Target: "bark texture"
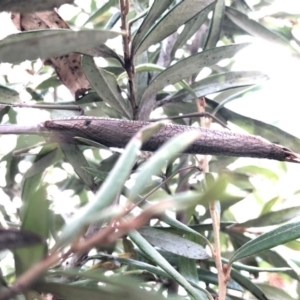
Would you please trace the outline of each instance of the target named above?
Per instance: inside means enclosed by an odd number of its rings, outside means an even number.
[[[206,129],[208,128],[200,128],[170,124],[165,124],[164,127],[151,137],[147,142],[143,144],[142,150],[147,151],[155,151],[165,142],[172,137],[184,132],[195,130],[200,131],[201,135],[190,147],[185,150],[185,153],[200,154],[222,155],[229,156],[262,158],[273,159],[281,161],[288,161],[299,162],[299,156],[288,149],[276,144],[270,142],[258,136],[237,133],[229,131]],[[40,130],[48,141],[54,142],[81,143],[73,137],[81,137],[95,141],[109,147],[124,148],[134,134],[144,126],[148,125],[148,122],[122,120],[91,117],[72,117],[70,118],[55,120],[50,120],[45,122],[40,125]]]

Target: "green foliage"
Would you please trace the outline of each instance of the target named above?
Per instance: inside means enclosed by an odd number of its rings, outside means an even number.
[[[276,162],[179,154],[198,138],[198,132],[185,133],[170,140],[149,158],[141,152],[142,144],[162,127],[159,122],[138,131],[124,150],[110,149],[92,140],[76,137],[84,146],[65,143],[44,145],[40,137],[16,136],[0,137],[1,171],[0,223],[3,228],[0,232],[1,250],[11,250],[13,254],[2,252],[0,299],[11,298],[21,289],[26,299],[30,299],[30,293],[52,293],[56,299],[153,299],[214,299],[223,284],[216,273],[216,253],[220,252],[223,265],[217,272],[229,271],[226,300],[255,299],[300,299],[299,287],[299,185],[293,181],[300,168]],[[21,32],[9,36],[0,41],[0,58],[2,70],[0,77],[1,124],[25,124],[19,120],[41,121],[39,110],[16,109],[14,105],[52,104],[44,118],[75,115],[74,105],[79,107],[89,116],[142,120],[184,115],[173,123],[188,125],[204,125],[197,116],[183,116],[200,110],[201,100],[206,103],[204,108],[232,130],[244,130],[299,152],[300,140],[289,130],[277,127],[275,123],[256,119],[255,113],[260,107],[248,107],[249,113],[235,110],[234,104],[259,95],[270,76],[262,71],[237,69],[234,61],[255,37],[280,49],[299,64],[299,24],[298,15],[267,11],[273,5],[267,1],[181,0],[129,1],[128,13],[119,7],[127,1],[94,1],[67,5],[73,12],[65,16],[72,29],[46,29]],[[53,69],[46,64],[40,71],[40,59],[67,57],[70,52],[82,53],[81,67],[91,89],[78,99],[72,99]],[[74,1],[41,1],[27,0],[25,6],[23,1],[0,1],[0,11],[28,12],[39,11]],[[81,256],[77,261],[66,264],[67,255]],[[74,79],[74,89],[81,90],[80,81]],[[214,242],[218,225],[220,245]],[[216,218],[212,218],[212,202]],[[261,16],[252,19],[250,13]],[[279,26],[278,21],[284,21],[286,25]],[[246,59],[256,61],[255,55]],[[84,235],[89,246],[81,240]],[[272,114],[272,106],[266,114]],[[20,285],[9,288],[15,282]],[[42,294],[33,294],[42,299]],[[22,71],[25,79],[18,75]],[[29,286],[30,292],[23,291]]]

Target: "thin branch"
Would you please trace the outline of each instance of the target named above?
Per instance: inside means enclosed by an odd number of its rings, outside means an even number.
[[[173,116],[158,118],[148,120],[152,122],[164,120],[171,120],[187,118],[194,117],[208,117],[212,119],[216,122],[218,123],[225,128],[229,129],[230,131],[230,128],[224,123],[216,117],[210,113],[203,111],[205,112],[199,112],[193,113],[183,114],[179,116]]]
[[[78,111],[78,115],[80,116],[84,115],[84,111],[83,108],[78,105],[67,105],[49,104],[27,104],[23,103],[17,104],[1,104],[0,102],[0,105],[13,107],[26,108],[42,109],[55,110],[77,111]]]
[[[212,256],[215,262],[218,274],[218,285],[219,289],[218,296],[218,300],[225,300],[226,296],[227,284],[226,275],[223,269],[223,266],[221,258],[220,231],[220,213],[218,207],[220,203],[216,200],[212,199],[213,201],[209,203],[209,209],[212,221],[213,232],[214,244],[214,248],[212,252]],[[206,102],[204,97],[202,97],[196,102],[198,109],[199,113],[204,115],[201,119],[201,127],[209,128],[211,124],[211,119],[207,119],[205,116],[205,113]],[[203,158],[201,166],[205,173],[209,171],[209,162],[208,157],[206,154]]]
[[[128,27],[127,20],[127,15],[129,11],[129,0],[119,0],[120,5],[121,17],[121,29],[124,33],[122,37],[123,39],[124,64],[124,66],[128,76],[129,95],[129,99],[133,110],[133,119],[136,119],[137,113],[137,106],[135,96],[135,86],[134,82],[135,76],[135,70],[133,61],[133,57],[129,46],[131,38],[130,28]]]

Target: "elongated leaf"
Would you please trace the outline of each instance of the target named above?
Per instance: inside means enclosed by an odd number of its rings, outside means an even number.
[[[88,49],[80,52],[94,57],[115,58],[121,65],[122,67],[124,64],[123,59],[114,51],[104,44],[99,46],[98,46],[91,49]]]
[[[208,38],[207,39],[204,49],[209,49],[215,47],[216,47],[217,43],[219,40],[222,28],[222,24],[224,16],[225,10],[225,0],[217,0],[214,8],[213,17],[211,21]]]
[[[235,280],[237,282],[243,287],[254,295],[257,299],[262,300],[269,300],[261,289],[254,283],[249,279],[244,276],[237,271],[233,269],[231,271],[231,278]]]
[[[49,234],[49,205],[50,203],[47,199],[46,186],[42,186],[36,190],[32,190],[31,194],[27,194],[28,199],[22,199],[26,204],[25,208],[23,212],[21,229],[37,234],[42,237],[46,240]],[[16,269],[16,274],[19,275],[21,274],[37,262],[43,259],[47,252],[47,247],[45,243],[43,244],[34,246],[29,248],[17,249],[14,252],[15,265]]]
[[[38,11],[44,11],[53,9],[54,7],[58,7],[66,3],[72,3],[75,1],[73,0],[46,0],[42,1],[36,0],[1,0],[0,5],[0,12],[3,11],[7,11],[25,13],[30,13]]]
[[[293,265],[289,263],[289,261],[276,252],[272,250],[266,250],[264,251],[257,254],[257,255],[270,264],[278,268],[290,268],[286,272],[290,277],[295,279],[298,280],[299,276],[298,268],[294,268],[294,266]],[[225,229],[227,230],[224,231],[228,233],[235,248],[238,248],[251,241],[252,240],[248,237],[239,232],[234,231]]]
[[[295,206],[277,211],[272,211],[258,217],[236,225],[238,227],[243,227],[247,228],[252,227],[259,227],[275,225],[288,221],[300,215],[300,208],[299,206]]]
[[[284,47],[282,48],[287,49],[299,57],[299,53],[291,46],[288,40],[282,37],[271,31],[259,23],[251,19],[246,15],[230,7],[226,7],[226,14],[232,22],[233,22],[238,26],[250,34],[256,37],[260,38],[273,44],[276,46]]]
[[[100,212],[111,205],[122,188],[130,173],[143,142],[161,128],[161,124],[155,123],[138,132],[131,140],[126,147],[123,153],[113,168],[97,193],[94,201],[90,202],[84,207],[79,212],[71,221],[71,222],[64,227],[60,239],[57,243],[56,248],[65,245],[73,239],[87,223],[97,220],[99,213]]]
[[[178,135],[167,142],[146,162],[140,170],[137,175],[137,179],[134,185],[131,189],[129,196],[128,194],[129,199],[134,199],[137,194],[141,193],[146,183],[149,179],[153,175],[157,174],[165,164],[167,160],[174,159],[176,157],[194,141],[199,137],[199,133],[195,132],[186,133]]]
[[[145,64],[137,65],[135,69],[135,72],[138,73],[142,72],[159,71],[164,71],[166,68],[163,67],[155,64],[147,63]],[[178,87],[179,89],[183,88],[191,94],[196,100],[197,96],[194,91],[188,83],[184,80],[183,80],[181,81],[175,85],[176,89]],[[117,80],[119,81],[121,79],[127,78],[127,74],[128,73],[124,72],[119,75]]]
[[[141,53],[149,48],[148,47],[163,40],[165,38],[174,32],[182,25],[193,17],[198,13],[214,3],[215,0],[186,0],[181,2],[172,9],[156,24],[152,27],[146,36],[139,45],[138,49],[136,51],[137,54]]]
[[[239,51],[250,44],[238,44],[236,45],[225,46],[207,50],[203,52],[194,55],[180,61],[176,63],[162,72],[152,80],[150,84],[143,94],[142,101],[147,101],[147,97],[151,94],[159,91],[168,85],[175,83],[193,74],[201,71],[205,67],[213,65],[225,58],[232,57]]]
[[[14,104],[20,102],[19,93],[14,90],[8,88],[4,86],[0,85],[0,103],[10,104]]]
[[[296,223],[291,223],[283,225],[256,238],[248,242],[238,249],[230,259],[230,263],[231,263],[245,257],[253,255],[267,249],[270,249],[274,247],[288,242],[296,239],[300,237],[300,222],[294,222]]]
[[[72,166],[75,172],[82,180],[86,185],[87,187],[93,191],[95,191],[96,187],[93,176],[88,172],[83,168],[85,168],[89,167],[89,164],[77,145],[73,144],[65,143],[60,143],[59,145],[63,153],[68,161]]]
[[[8,249],[12,249],[29,246],[37,244],[43,243],[44,241],[42,237],[38,235],[24,230],[4,229],[0,229],[0,251],[3,250]]]
[[[99,9],[92,14],[85,23],[84,25],[95,20],[102,15],[107,11],[113,6],[114,6],[119,2],[116,0],[108,0],[107,2],[102,5]]]
[[[55,274],[61,277],[61,275],[66,276],[70,278],[79,277],[86,280],[80,280],[73,284],[68,284],[53,282],[45,282],[38,284],[35,288],[41,292],[49,292],[57,294],[66,299],[87,299],[96,300],[100,298],[110,300],[117,300],[124,296],[126,299],[137,300],[143,299],[146,300],[151,300],[154,298],[160,300],[164,300],[163,296],[156,292],[148,291],[143,291],[139,286],[139,282],[132,277],[126,278],[126,276],[113,276],[105,276],[102,272],[96,271],[89,271],[83,272],[70,270],[68,271],[55,271]],[[87,286],[87,279],[90,284]],[[100,282],[106,284],[97,284]]]
[[[52,57],[64,55],[71,52],[75,52],[79,49],[93,48],[94,47],[104,43],[109,39],[117,37],[120,33],[110,31],[88,30],[73,31],[66,29],[53,29],[49,30],[42,30],[22,32],[9,36],[1,41],[0,42],[0,61],[14,63],[19,63],[25,60],[33,60],[38,58],[45,59]]]
[[[254,166],[251,165],[247,166],[246,166],[238,168],[235,169],[235,172],[244,173],[248,174],[265,176],[267,178],[275,181],[279,180],[279,176],[273,171],[269,169],[258,166]]]
[[[139,45],[149,29],[149,27],[153,25],[153,24],[164,12],[171,4],[174,0],[164,0],[166,1],[155,0],[150,9],[150,10],[133,38],[131,48],[133,53],[135,53],[137,46]]]
[[[175,280],[179,284],[186,289],[186,290],[194,299],[198,300],[203,300],[203,297],[200,297],[197,291],[192,287],[190,283],[187,282],[185,278],[174,269],[165,258],[154,249],[136,230],[129,232],[129,236],[134,243],[155,263],[159,266]]]
[[[263,215],[271,211],[274,205],[277,203],[281,201],[281,197],[280,196],[276,196],[265,203],[264,204],[260,213],[260,215]]]
[[[186,23],[185,23],[183,31],[181,32],[175,42],[171,52],[171,57],[174,57],[176,50],[185,45],[188,40],[195,34],[206,20],[209,12],[211,11],[212,7],[208,6],[194,17]]]
[[[119,112],[131,120],[132,113],[129,108],[129,103],[123,98],[121,94],[121,90],[114,75],[108,72],[103,69],[96,66],[92,57],[88,56],[84,56],[82,60],[82,64],[83,70],[88,80],[99,96],[104,101]]]
[[[155,246],[168,251],[188,258],[195,259],[200,259],[198,260],[206,259],[210,257],[203,247],[198,244],[181,237],[180,236],[154,229],[144,228],[138,230],[141,235],[151,244]]]
[[[52,151],[51,151],[47,154],[34,162],[33,163],[32,165],[27,171],[24,175],[24,178],[28,178],[37,175],[37,174],[42,172],[47,168],[55,163],[61,159],[62,155],[61,151],[57,148]]]
[[[275,300],[295,300],[295,298],[291,296],[290,292],[281,288],[278,288],[278,287],[266,284],[259,283],[257,285],[264,293],[268,298],[268,299]]]
[[[144,262],[132,259],[125,258],[111,255],[101,253],[93,256],[90,256],[89,259],[100,259],[105,258],[109,259],[113,261],[117,261],[123,265],[133,266],[140,270],[145,270],[154,274],[167,278],[171,278],[171,276],[159,267],[156,267],[151,264]],[[217,284],[218,282],[217,275],[207,270],[198,268],[197,271],[199,278],[199,280],[208,283]],[[234,281],[231,278],[228,284],[228,288],[235,290],[242,291],[241,287]],[[193,287],[198,288],[200,284],[190,281],[188,278],[187,280]]]
[[[218,92],[235,87],[253,85],[259,84],[263,82],[269,78],[266,75],[260,72],[256,71],[234,71],[210,76],[199,81],[191,85],[191,87],[199,98],[207,95]],[[180,91],[170,98],[170,102],[180,101],[191,100],[193,99],[190,94],[186,93],[188,92],[183,90]]]

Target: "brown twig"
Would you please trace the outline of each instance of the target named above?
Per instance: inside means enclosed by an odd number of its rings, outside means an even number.
[[[120,3],[121,17],[121,29],[124,33],[122,37],[123,37],[123,42],[124,62],[124,66],[128,76],[129,95],[129,99],[133,110],[133,119],[136,119],[137,115],[137,106],[135,96],[135,86],[134,82],[135,74],[135,70],[133,61],[133,57],[131,53],[130,46],[129,46],[131,38],[130,28],[128,27],[127,20],[127,15],[129,11],[129,0],[120,0],[119,3]]]
[[[215,262],[218,273],[218,285],[219,289],[218,296],[218,300],[225,300],[226,296],[227,284],[227,279],[226,272],[223,268],[221,257],[220,232],[220,213],[218,208],[219,204],[217,200],[211,199],[214,200],[209,203],[209,209],[212,221],[213,232],[214,244],[214,248],[212,252],[212,256]],[[206,102],[204,97],[201,97],[197,102],[198,111],[205,116],[201,118],[201,126],[204,127],[209,128],[211,124],[211,119],[206,118],[205,114],[205,110]],[[201,162],[201,166],[204,172],[209,172],[209,162],[208,157],[206,154]]]

